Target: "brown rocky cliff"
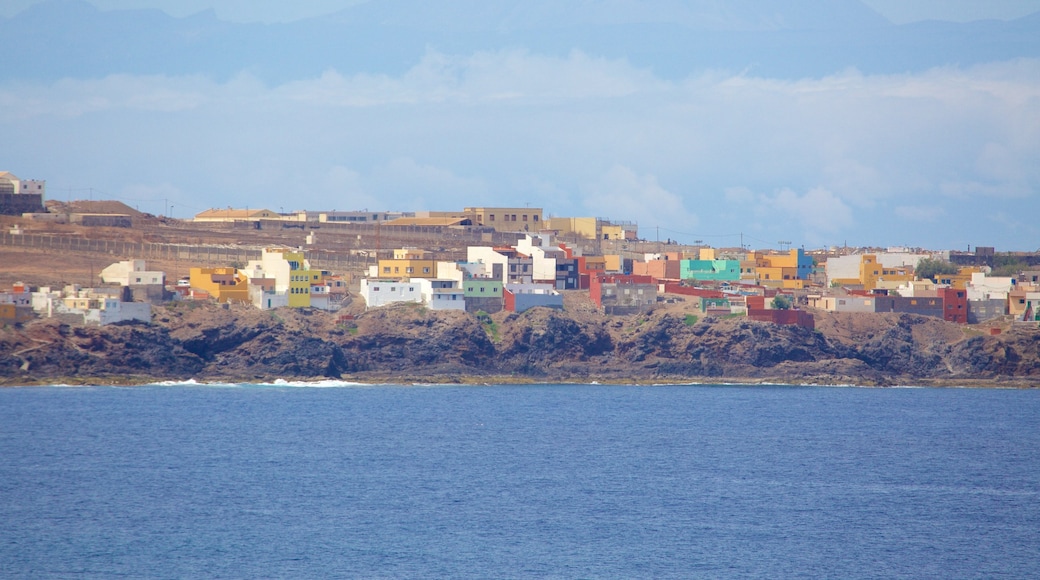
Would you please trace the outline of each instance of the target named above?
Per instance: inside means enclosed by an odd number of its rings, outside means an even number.
[[[19,328],[0,328],[0,384],[28,384],[70,381],[140,382],[146,380],[249,380],[340,378],[370,381],[446,381],[487,380],[669,382],[726,380],[871,384],[997,384],[1032,387],[1040,384],[1040,330],[1017,326],[998,336],[932,318],[894,314],[818,314],[816,331],[737,318],[691,320],[680,312],[659,311],[648,315],[608,317],[595,313],[534,309],[524,313],[476,317],[462,312],[434,312],[417,305],[401,305],[359,313],[355,320],[310,310],[261,311],[245,306],[222,307],[208,304],[182,303],[156,309],[153,325],[75,327],[53,321],[36,321]]]

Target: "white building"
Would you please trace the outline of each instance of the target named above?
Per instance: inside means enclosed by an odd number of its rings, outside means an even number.
[[[423,297],[417,279],[413,279],[408,282],[402,282],[398,280],[393,280],[373,278],[365,278],[360,281],[360,294],[369,308],[380,307],[396,303],[415,303],[419,304],[423,302]]]
[[[858,278],[860,274],[861,254],[850,255],[830,258],[826,261],[825,268],[828,281],[838,279],[851,279]],[[931,256],[924,254],[896,253],[877,253],[876,257],[878,262],[882,267],[891,269],[909,267],[915,269],[920,261]]]
[[[34,194],[45,195],[46,189],[45,180],[24,180],[7,171],[0,171],[0,193],[17,194]]]
[[[547,234],[537,236],[528,234],[524,238],[519,240],[515,247],[518,252],[531,257],[532,261],[532,282],[550,283],[562,289],[565,281],[557,281],[557,272],[558,260],[566,258],[566,253],[558,246],[554,245],[552,236]]]
[[[469,246],[467,250],[467,262],[482,264],[488,278],[500,280],[504,283],[533,283],[533,259],[527,255],[523,255],[512,248],[495,248],[487,246]]]
[[[543,307],[563,309],[563,297],[552,284],[530,283],[519,284],[511,283],[505,285],[505,294],[506,310],[519,313],[534,307]]]
[[[1013,288],[1016,281],[1010,277],[996,277],[988,276],[984,273],[972,273],[972,278],[966,287],[968,301],[993,300],[1007,300],[1009,293]]]
[[[122,286],[145,285],[165,285],[165,273],[160,271],[147,271],[145,260],[127,260],[121,262],[113,263],[101,271],[101,278],[104,283],[118,284]]]
[[[453,280],[429,279],[413,279],[419,286],[423,301],[431,310],[465,310],[465,291]]]

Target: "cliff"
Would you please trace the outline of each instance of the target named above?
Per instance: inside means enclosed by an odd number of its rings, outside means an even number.
[[[660,311],[641,316],[607,317],[587,310],[567,311],[536,309],[518,315],[503,313],[479,318],[460,312],[434,312],[412,304],[359,313],[354,320],[341,320],[324,312],[287,310],[264,312],[245,306],[222,307],[197,303],[178,303],[156,310],[153,324],[77,327],[46,319],[0,330],[0,385],[102,382],[121,384],[162,380],[241,381],[332,378],[372,382],[588,381],[655,383],[680,382],[767,382],[876,385],[965,385],[1040,386],[1040,329],[1015,326],[998,335],[925,317],[894,314],[873,315],[818,313],[816,331],[733,318],[692,320],[680,312]]]

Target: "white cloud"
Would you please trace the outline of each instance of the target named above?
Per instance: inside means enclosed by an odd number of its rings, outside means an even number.
[[[898,206],[893,209],[895,215],[900,218],[907,221],[922,222],[934,222],[945,215],[945,210],[940,206]]]
[[[1024,215],[1040,211],[1040,106],[1040,60],[1024,60],[965,68],[949,67],[908,75],[865,75],[853,70],[820,79],[788,81],[714,72],[671,83],[621,60],[593,58],[580,53],[555,58],[517,50],[458,56],[433,51],[400,76],[326,74],[271,87],[244,73],[224,83],[201,77],[113,76],[92,80],[0,84],[0,134],[17,137],[0,144],[0,155],[9,170],[47,178],[51,184],[92,185],[107,191],[124,191],[136,184],[165,183],[179,192],[185,205],[305,205],[310,209],[450,209],[470,205],[537,203],[554,215],[599,214],[688,233],[698,221],[717,234],[754,230],[788,238],[858,233],[884,238],[891,215],[927,224],[925,208],[944,206],[946,219],[1003,234],[975,217],[967,204],[949,204],[949,199],[1014,201]],[[948,231],[922,228],[918,243],[946,239]]]
[[[682,197],[663,187],[654,175],[641,175],[629,168],[621,165],[615,165],[593,182],[583,188],[583,206],[592,216],[603,217],[611,216],[619,220],[634,221],[642,227],[641,234],[644,238],[650,237],[649,228],[664,227],[676,232],[691,232],[697,227],[699,220],[696,214],[688,210]]]

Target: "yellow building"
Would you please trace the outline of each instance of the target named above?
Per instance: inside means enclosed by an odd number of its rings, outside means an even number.
[[[592,217],[582,218],[558,217],[551,217],[546,220],[545,228],[556,231],[561,235],[576,235],[588,239],[597,239],[597,219]]]
[[[966,289],[972,278],[972,274],[981,272],[981,269],[977,267],[960,267],[958,274],[940,274],[935,276],[936,283],[940,285],[946,285],[955,289]]]
[[[859,277],[855,279],[832,279],[832,285],[843,286],[862,286],[863,290],[872,291],[879,287],[879,281],[890,283],[906,283],[916,279],[912,268],[908,266],[892,267],[884,267],[878,260],[877,256],[872,254],[862,255],[859,267]],[[970,282],[970,273],[967,278]]]
[[[232,267],[210,268],[192,267],[189,272],[190,286],[196,289],[205,291],[220,303],[237,302],[249,302],[249,280]]]
[[[545,220],[543,229],[553,230],[562,236],[575,235],[586,239],[609,240],[623,240],[634,239],[637,235],[635,223],[613,223],[603,219],[592,217],[550,217]]]
[[[230,208],[222,209],[211,209],[201,212],[194,217],[193,221],[198,222],[224,222],[226,223],[244,221],[254,221],[262,219],[281,219],[280,215],[270,210],[264,209],[234,209]]]
[[[544,228],[542,208],[504,208],[482,207],[466,207],[463,213],[473,221],[473,225],[492,227],[500,231],[538,231]]]
[[[394,257],[390,259],[379,259],[378,264],[377,277],[401,279],[408,279],[412,277],[423,278],[432,278],[436,276],[436,260],[430,257],[426,250],[412,249],[399,249],[394,251]]]

